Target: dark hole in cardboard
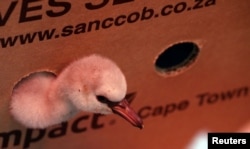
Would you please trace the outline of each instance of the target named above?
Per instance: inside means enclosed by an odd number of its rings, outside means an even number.
[[[180,72],[191,65],[196,59],[199,53],[199,48],[195,43],[191,42],[182,42],[173,45],[169,47],[160,54],[159,55],[156,60],[155,63],[155,67],[157,71],[164,75],[167,75],[176,74]]]

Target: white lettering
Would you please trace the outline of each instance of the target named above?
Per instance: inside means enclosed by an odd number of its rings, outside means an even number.
[[[246,139],[234,139],[231,137],[228,139],[220,139],[217,137],[212,137],[212,144],[246,144]]]
[[[216,144],[214,143],[219,144],[218,141],[218,137],[212,137],[212,144]]]
[[[246,139],[242,139],[241,141],[243,142],[240,144],[246,144],[246,142],[247,144]]]

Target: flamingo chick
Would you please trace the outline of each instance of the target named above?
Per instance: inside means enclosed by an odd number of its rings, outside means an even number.
[[[127,87],[125,77],[119,68],[113,61],[98,55],[91,55],[81,59],[72,63],[67,67],[57,76],[50,72],[39,72],[33,73],[23,79],[18,83],[16,85],[13,90],[10,103],[10,112],[17,121],[29,128],[43,128],[66,121],[80,111],[92,112],[95,113],[108,114],[115,113],[123,117],[133,125],[140,128],[143,128],[142,120],[139,117],[129,105],[125,98]]]

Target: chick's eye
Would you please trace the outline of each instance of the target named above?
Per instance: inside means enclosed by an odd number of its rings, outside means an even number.
[[[97,96],[97,100],[102,103],[105,103],[106,104],[110,102],[106,97],[102,96]]]

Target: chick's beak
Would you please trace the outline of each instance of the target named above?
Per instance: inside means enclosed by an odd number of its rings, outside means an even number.
[[[118,103],[111,106],[110,107],[114,113],[119,115],[125,119],[132,124],[132,125],[141,129],[144,127],[143,124],[142,120],[136,113],[129,105],[129,101],[128,103],[129,98],[128,101],[125,96],[125,99],[124,99]]]

